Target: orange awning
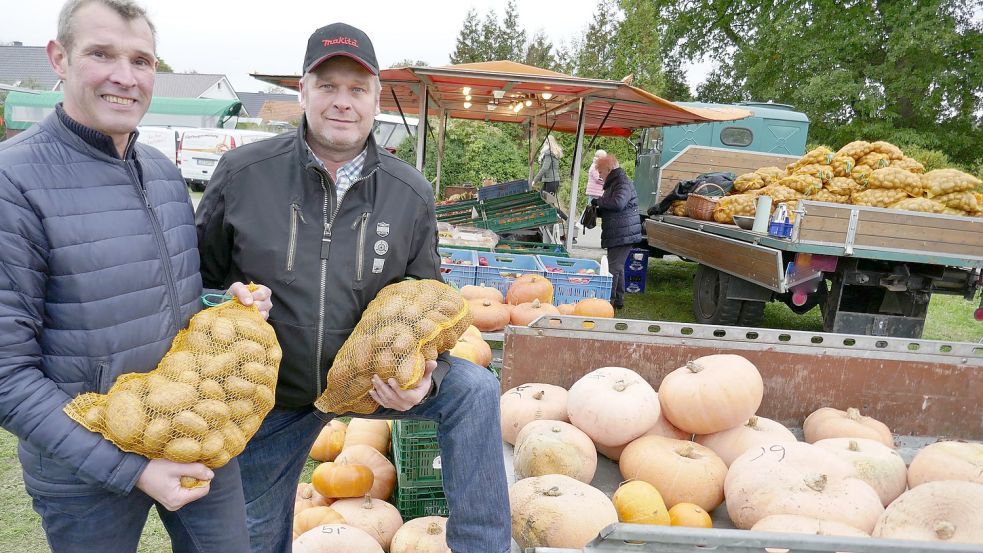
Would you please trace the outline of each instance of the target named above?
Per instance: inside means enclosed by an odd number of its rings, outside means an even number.
[[[572,134],[577,131],[579,98],[586,98],[585,135],[628,136],[635,128],[656,127],[695,123],[741,119],[751,115],[750,111],[742,109],[718,109],[683,107],[623,82],[576,77],[510,61],[492,61],[439,67],[410,67],[381,70],[380,78],[383,86],[381,101],[382,111],[402,111],[407,114],[419,115],[421,85],[426,84],[429,90],[431,116],[441,108],[452,118],[517,123],[536,117],[540,126]],[[281,87],[297,89],[300,76],[251,74],[255,78]]]

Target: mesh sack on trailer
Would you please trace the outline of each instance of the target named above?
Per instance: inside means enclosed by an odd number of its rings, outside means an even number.
[[[422,377],[426,360],[434,360],[440,352],[451,350],[472,321],[470,307],[460,294],[450,286],[434,280],[406,280],[384,287],[369,304],[352,333],[339,350],[328,373],[326,390],[315,403],[315,407],[325,413],[349,413],[366,414],[374,412],[379,406],[368,393],[373,389],[372,376],[377,374],[384,381],[394,377],[403,389],[413,388]]]
[[[858,160],[871,151],[872,147],[870,143],[866,141],[853,141],[843,146],[836,152],[836,156],[847,156]]]
[[[930,198],[956,192],[971,191],[977,188],[981,183],[980,179],[956,169],[937,169],[921,175],[921,182],[926,196]]]
[[[193,316],[188,327],[177,334],[170,348],[154,370],[144,373],[128,373],[121,375],[106,394],[88,393],[80,395],[64,407],[66,414],[89,430],[100,433],[121,449],[153,459],[160,458],[182,463],[200,462],[212,468],[221,467],[241,452],[274,404],[277,375],[282,352],[273,329],[254,306],[245,306],[234,300],[206,309]]]
[[[762,188],[766,185],[761,175],[755,172],[739,175],[734,182],[734,190],[741,193],[751,190]]]
[[[902,190],[912,197],[918,197],[922,195],[922,180],[920,176],[905,170],[894,167],[887,167],[874,170],[870,175],[867,184],[868,188]]]
[[[917,198],[908,197],[890,206],[894,209],[928,213],[943,213],[947,207],[944,204],[930,199],[921,197]]]

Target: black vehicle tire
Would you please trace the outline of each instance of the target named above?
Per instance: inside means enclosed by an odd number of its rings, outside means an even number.
[[[727,298],[727,291],[731,276],[715,269],[701,264],[697,268],[694,278],[694,293],[693,303],[694,315],[698,323],[705,324],[737,325],[741,319],[741,314],[744,302]]]
[[[735,301],[741,301],[743,304],[738,321],[738,326],[753,327],[759,327],[763,321],[766,302],[762,302],[745,300],[732,300]]]

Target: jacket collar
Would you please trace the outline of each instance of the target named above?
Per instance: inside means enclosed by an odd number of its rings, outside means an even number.
[[[39,127],[53,134],[60,140],[80,151],[84,152],[96,159],[117,163],[123,161],[118,157],[113,140],[106,135],[79,123],[66,114],[59,102],[55,110],[38,123]],[[133,159],[135,155],[135,146],[137,131],[131,134],[129,144],[125,153],[125,159]]]
[[[626,175],[623,168],[618,167],[610,171],[603,184],[603,189],[607,189],[615,183],[627,176]]]
[[[306,134],[307,126],[306,115],[303,115],[297,130],[297,134],[296,147],[298,156],[306,170],[314,169],[320,170],[321,164],[314,156],[306,141]],[[362,170],[361,176],[368,175],[380,165],[381,160],[376,143],[374,139],[374,135],[370,133],[367,139],[366,146],[366,158]]]

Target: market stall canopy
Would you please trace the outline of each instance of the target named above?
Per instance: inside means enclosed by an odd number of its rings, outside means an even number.
[[[419,115],[421,85],[427,85],[431,109],[442,109],[451,118],[518,123],[536,116],[539,126],[562,132],[576,133],[578,125],[578,99],[586,98],[585,134],[607,136],[629,136],[633,129],[741,119],[753,114],[745,109],[704,108],[681,106],[621,81],[581,78],[510,61],[491,61],[438,67],[408,67],[382,70],[380,76],[383,87],[381,98],[381,109]],[[254,78],[282,87],[298,89],[300,76],[254,74]]]

